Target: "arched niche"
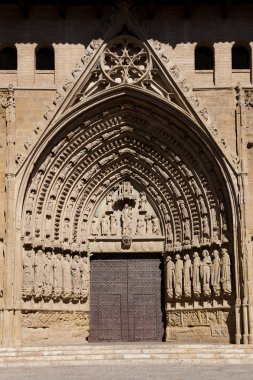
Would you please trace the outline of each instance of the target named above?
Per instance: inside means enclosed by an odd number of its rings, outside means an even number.
[[[191,315],[189,321],[195,318],[196,337],[204,329],[209,339],[215,338],[222,331],[222,341],[234,340],[235,331],[235,298],[240,296],[240,288],[237,279],[240,274],[237,240],[234,232],[238,223],[235,210],[235,197],[229,168],[209,134],[201,129],[197,122],[175,105],[167,103],[139,89],[126,87],[119,90],[106,92],[95,97],[92,104],[83,106],[81,101],[56,124],[54,132],[44,137],[33,156],[34,166],[28,163],[23,173],[24,180],[20,186],[18,215],[21,221],[22,239],[20,245],[19,257],[26,257],[29,250],[31,269],[39,251],[51,250],[51,260],[58,253],[64,265],[66,260],[70,271],[73,262],[85,264],[85,297],[81,295],[81,290],[69,289],[69,293],[62,284],[62,292],[55,298],[53,282],[51,288],[51,296],[46,296],[43,283],[36,296],[35,285],[26,288],[23,282],[23,309],[28,300],[34,308],[44,304],[49,298],[58,305],[67,302],[69,310],[76,310],[84,304],[89,313],[89,255],[98,249],[91,228],[97,210],[107,212],[107,198],[112,190],[114,202],[120,196],[119,189],[127,181],[138,199],[135,205],[137,213],[143,215],[139,212],[140,192],[144,193],[152,211],[159,220],[159,234],[152,233],[149,240],[161,244],[153,250],[161,250],[165,258],[167,278],[166,292],[167,339],[183,332],[182,316]],[[104,251],[124,252],[134,250],[136,235],[136,215],[134,228],[127,234],[123,233],[122,211],[126,202],[122,202],[117,217],[121,230],[114,239],[109,233],[110,247]],[[186,293],[184,281],[186,261],[193,268],[196,251],[199,257],[199,272],[200,292],[194,291],[192,283]],[[180,292],[176,288],[174,276],[172,290],[168,291],[169,267],[167,262],[173,262],[175,275],[179,258],[182,271]],[[215,260],[214,251],[218,251],[219,279],[216,285],[212,282],[211,273]],[[208,283],[204,284],[202,271],[205,261],[209,271]],[[107,235],[100,232],[100,240],[103,244]],[[206,317],[206,325],[202,326],[202,311]],[[125,235],[130,238],[126,245],[124,241]],[[144,243],[137,251],[145,250]],[[23,265],[20,258],[17,270]],[[226,272],[226,282],[221,274]],[[224,262],[224,251],[226,258],[226,269]]]

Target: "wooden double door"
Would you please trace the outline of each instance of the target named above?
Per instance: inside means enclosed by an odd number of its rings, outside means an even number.
[[[122,256],[114,254],[108,255],[93,255],[91,262],[91,272],[90,325],[90,336],[89,341],[93,342],[98,341],[162,341],[164,334],[164,316],[163,265],[161,255],[157,254],[142,255],[132,254]]]

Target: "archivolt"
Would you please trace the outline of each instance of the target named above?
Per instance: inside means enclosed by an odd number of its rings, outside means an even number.
[[[85,111],[67,125],[52,139],[36,164],[26,189],[22,213],[22,226],[24,243],[36,246],[53,246],[65,250],[80,251],[86,249],[88,239],[90,222],[96,206],[115,184],[127,178],[146,191],[159,213],[167,250],[178,250],[213,244],[227,244],[230,228],[231,215],[228,192],[221,169],[204,136],[200,136],[177,117],[163,110],[159,110],[146,101],[134,101],[127,97],[119,97],[105,103],[106,109],[91,113],[88,120]],[[184,235],[186,222],[190,227],[190,239]]]

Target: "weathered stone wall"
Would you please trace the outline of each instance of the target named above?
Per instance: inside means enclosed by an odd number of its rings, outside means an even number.
[[[221,133],[233,153],[239,155],[242,160],[241,171],[247,173],[246,180],[240,187],[242,201],[245,205],[245,225],[241,224],[241,230],[248,247],[248,257],[243,269],[252,279],[252,256],[250,238],[253,234],[253,219],[252,215],[253,197],[253,172],[252,168],[253,156],[253,108],[250,102],[245,105],[244,90],[252,87],[252,68],[247,71],[232,71],[231,58],[231,50],[234,42],[243,42],[249,45],[252,53],[251,31],[253,6],[233,8],[227,19],[221,19],[219,9],[215,6],[197,6],[190,19],[183,19],[182,7],[156,8],[154,17],[141,22],[146,38],[161,41],[168,56],[176,65],[202,101],[203,106],[207,108],[215,126]],[[16,44],[18,56],[18,71],[0,71],[0,87],[5,98],[8,85],[12,83],[14,87],[16,115],[15,120],[15,156],[24,149],[24,144],[34,136],[33,131],[38,123],[45,120],[43,116],[48,106],[52,104],[57,88],[61,88],[64,81],[84,55],[91,40],[99,38],[103,20],[97,18],[94,8],[81,6],[71,8],[65,20],[59,19],[53,6],[33,6],[28,19],[23,19],[14,5],[0,5],[0,47],[6,44]],[[6,218],[14,219],[14,216],[6,215],[6,197],[5,174],[10,171],[6,161],[6,110],[5,105],[0,108],[0,269],[0,293],[3,287],[8,287],[8,298],[0,298],[0,307],[12,309],[13,304],[8,303],[10,299],[15,300],[15,307],[23,309],[22,315],[19,310],[14,317],[9,317],[10,312],[0,311],[0,332],[4,326],[6,332],[3,341],[5,345],[9,335],[16,335],[16,344],[24,343],[33,344],[38,340],[52,342],[60,341],[77,342],[88,336],[88,310],[83,311],[82,307],[65,305],[58,311],[57,305],[51,304],[45,306],[43,302],[34,304],[21,302],[21,259],[14,256],[14,244],[9,252],[4,239],[6,232]],[[195,341],[205,336],[204,341],[229,341],[229,337],[235,335],[235,312],[218,310],[203,317],[203,311],[181,311],[175,310],[168,318],[171,327],[167,332],[168,339]],[[214,48],[215,66],[214,72],[194,71],[194,50],[197,44],[203,43]],[[35,71],[35,48],[41,45],[53,45],[55,53],[55,70],[50,72]],[[239,81],[242,87],[241,111],[241,121],[236,120],[236,94],[235,87]],[[20,233],[20,225],[12,223],[12,234]],[[16,279],[10,283],[10,271],[16,267]],[[4,282],[4,267],[8,272]],[[12,255],[8,265],[5,258]],[[16,197],[19,184],[16,182]],[[233,277],[239,287],[238,278]],[[243,191],[244,187],[246,191],[245,199]],[[143,12],[145,19],[145,8]]]

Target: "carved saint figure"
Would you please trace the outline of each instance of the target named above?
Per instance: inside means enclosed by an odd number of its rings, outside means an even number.
[[[190,297],[191,295],[191,286],[192,268],[192,264],[188,253],[184,257],[184,266],[183,270],[184,276],[184,294],[186,297]]]
[[[221,278],[222,290],[224,294],[230,295],[231,293],[231,275],[230,268],[231,264],[229,255],[226,248],[222,248],[221,251],[222,256],[221,261]]]
[[[137,220],[136,235],[145,235],[146,233],[146,224],[143,218],[139,217]]]
[[[44,297],[48,298],[52,294],[53,278],[53,268],[52,253],[49,251],[47,251],[44,258],[44,278],[43,293]]]
[[[152,220],[152,233],[155,235],[160,235],[160,224],[159,220],[155,214],[154,214],[151,216]]]
[[[176,259],[175,268],[175,297],[179,299],[182,295],[183,277],[183,260],[181,259],[179,254],[176,254],[175,259]]]
[[[202,220],[203,232],[204,239],[205,238],[209,238],[210,236],[210,230],[207,216],[205,214]]]
[[[25,226],[28,227],[30,226],[31,222],[31,215],[29,211],[27,214],[26,212],[25,219]]]
[[[213,260],[211,268],[211,284],[213,287],[214,293],[217,297],[220,293],[220,263],[219,252],[216,250],[214,250],[213,253]]]
[[[91,234],[94,235],[94,236],[99,234],[99,228],[98,217],[95,215],[93,218],[91,228]]]
[[[183,200],[181,200],[180,199],[179,204],[181,211],[182,217],[183,219],[187,219],[189,215],[188,216],[188,212],[187,209]]]
[[[211,259],[208,250],[203,250],[202,254],[203,260],[202,258],[201,269],[201,275],[203,287],[203,291],[204,295],[209,296],[211,292],[210,287],[210,273]]]
[[[201,293],[200,273],[201,261],[198,252],[194,252],[193,257],[193,261],[192,276],[193,288],[193,292],[195,296],[199,296]]]
[[[140,192],[139,197],[139,207],[141,211],[145,211],[146,210],[147,198],[145,192]]]
[[[34,278],[34,272],[32,256],[32,251],[27,251],[23,261],[23,286],[22,288],[24,297],[28,297],[32,295],[33,290]]]
[[[170,222],[168,222],[167,225],[167,240],[170,244],[171,243],[173,242],[173,234],[172,227]]]
[[[101,225],[101,235],[103,235],[104,236],[109,234],[108,218],[107,217],[104,213],[102,216]]]
[[[110,222],[111,230],[111,235],[117,235],[118,233],[118,223],[117,219],[115,215],[111,215],[111,224]]]
[[[203,198],[202,195],[199,199],[201,213],[202,215],[207,214],[207,209]]]
[[[146,221],[146,231],[147,235],[152,235],[152,220],[151,215],[146,215],[145,219]]]
[[[80,290],[81,300],[84,301],[87,299],[89,290],[89,273],[88,260],[86,257],[82,257],[80,261]]]
[[[64,240],[68,240],[68,238],[70,227],[70,223],[69,219],[65,219],[64,221],[63,228],[63,232]]]
[[[125,203],[122,212],[122,219],[123,231],[123,235],[127,236],[131,236],[132,234],[132,220],[133,216],[132,214],[132,210],[131,205],[130,207],[128,203]]]
[[[34,281],[35,285],[34,287],[35,297],[38,298],[42,295],[43,286],[44,282],[44,267],[43,252],[42,250],[38,250],[35,256],[34,265]]]
[[[190,223],[189,219],[186,219],[184,222],[184,239],[185,241],[189,241],[191,237],[191,234]]]
[[[54,298],[58,299],[60,296],[62,292],[62,257],[60,253],[57,253],[55,259],[53,263],[53,270],[54,268],[53,277],[53,282]]]
[[[63,292],[63,296],[65,299],[69,299],[71,297],[72,291],[71,271],[71,256],[68,254],[66,254],[62,262],[62,282]]]
[[[170,299],[174,297],[173,291],[174,283],[175,265],[172,260],[170,256],[167,256],[166,263],[167,284],[167,295],[168,299]]]
[[[77,255],[75,255],[72,261],[71,269],[72,287],[73,294],[75,298],[79,296],[80,294],[80,271],[79,256]]]
[[[113,210],[113,193],[114,192],[110,191],[107,196],[106,198],[107,210],[107,211],[112,212]]]

